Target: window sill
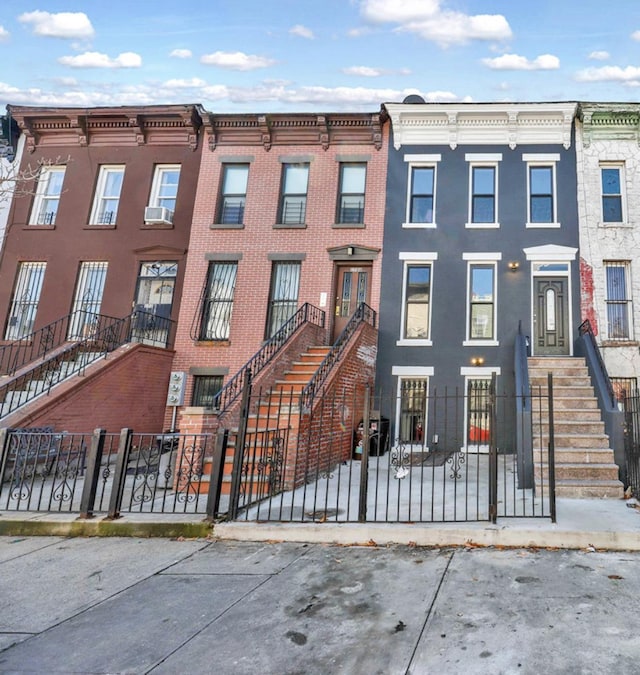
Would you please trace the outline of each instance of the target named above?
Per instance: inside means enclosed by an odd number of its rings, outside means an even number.
[[[112,224],[88,224],[83,226],[83,230],[112,230],[116,229],[116,223]]]
[[[200,406],[190,405],[192,406],[186,406],[181,410],[182,414],[189,415],[210,415],[219,414],[219,410],[215,408],[210,407]]]
[[[405,338],[397,340],[396,345],[399,346],[432,346],[432,339],[418,339],[420,338],[412,339]]]
[[[306,223],[275,223],[273,226],[274,229],[306,229],[307,227]]]
[[[210,229],[244,229],[244,223],[214,223],[209,226]]]
[[[52,230],[56,229],[56,224],[29,224],[22,227],[23,230]]]
[[[619,339],[603,339],[600,345],[603,348],[630,347],[638,347],[640,343],[634,339],[628,338],[623,338]]]
[[[629,222],[618,222],[598,221],[598,227],[605,228],[610,228],[614,227],[621,228],[632,228],[633,224]]]
[[[497,223],[479,223],[467,222],[465,224],[465,228],[472,229],[496,229],[500,228],[500,224],[496,222]]]
[[[363,229],[367,226],[363,223],[334,223],[331,227],[334,229]]]
[[[198,340],[193,342],[196,347],[227,347],[231,345],[231,340]]]
[[[560,228],[561,224],[558,222],[551,222],[547,223],[543,222],[527,222],[525,227],[531,229],[545,229]]]
[[[484,346],[499,346],[499,341],[495,340],[484,340],[477,339],[473,340],[464,340],[462,344],[465,346],[477,347]]]
[[[436,229],[438,225],[434,222],[435,223],[402,222],[402,228],[407,229]]]
[[[165,230],[174,228],[174,223],[146,223],[146,222],[141,225],[141,229],[154,229]]]

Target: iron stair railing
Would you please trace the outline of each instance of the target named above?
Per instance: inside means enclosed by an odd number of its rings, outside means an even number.
[[[580,336],[586,337],[593,347],[593,351],[596,358],[597,366],[599,369],[606,387],[612,406],[615,407],[617,402],[617,398],[599,347],[598,345],[591,325],[589,319],[585,319],[579,326],[578,331]]]
[[[301,404],[306,410],[310,408],[316,395],[325,383],[331,371],[340,360],[347,346],[361,323],[365,322],[376,328],[376,312],[365,303],[361,303],[351,317],[343,330],[336,340],[331,349],[301,393]]]
[[[290,339],[305,323],[311,323],[324,328],[325,324],[325,312],[309,303],[305,303],[296,312],[244,365],[215,396],[214,407],[221,416],[229,407],[243,392],[246,377],[255,378],[260,371],[271,362]]]

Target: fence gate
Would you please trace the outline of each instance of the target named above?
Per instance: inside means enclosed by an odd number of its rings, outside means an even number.
[[[229,444],[236,447],[228,515],[231,519],[309,522],[427,522],[494,521],[499,517],[554,517],[553,483],[549,476],[549,454],[553,446],[551,397],[540,389],[518,396],[497,392],[495,379],[470,381],[466,390],[427,391],[425,386],[405,386],[394,396],[374,395],[368,388],[347,392],[324,393],[309,404],[294,391],[280,391],[276,397],[263,392],[248,392],[239,431],[229,435]]]

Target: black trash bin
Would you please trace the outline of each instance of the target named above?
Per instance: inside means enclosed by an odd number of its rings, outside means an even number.
[[[389,430],[389,419],[385,417],[372,417],[369,421],[369,456],[376,456],[383,455],[388,446]],[[360,420],[357,428],[354,432],[354,440],[353,455],[354,459],[361,459],[364,435],[364,420]]]

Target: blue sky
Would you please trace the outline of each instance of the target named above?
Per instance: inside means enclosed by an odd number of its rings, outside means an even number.
[[[633,0],[535,0],[311,0],[215,0],[199,3],[94,0],[57,2],[50,0],[2,0],[0,11],[0,105],[83,106],[201,103],[212,112],[376,111],[382,102],[400,101],[410,93],[420,93],[427,101],[536,101],[555,100],[638,101],[640,97],[640,2]]]

